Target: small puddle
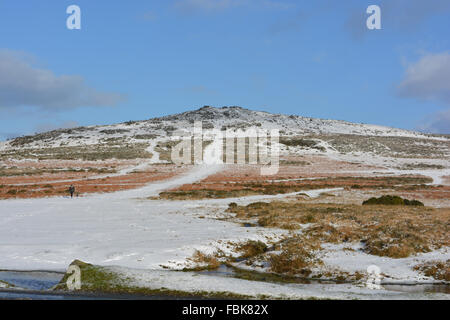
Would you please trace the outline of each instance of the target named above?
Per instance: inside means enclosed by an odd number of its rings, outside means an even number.
[[[63,295],[56,293],[45,292],[60,282],[64,274],[56,272],[34,271],[25,272],[17,271],[0,271],[0,280],[7,282],[17,287],[26,290],[20,290],[10,289],[0,290],[0,299],[23,299],[54,300],[103,299],[113,298],[116,299],[133,299],[133,297],[127,296],[103,296],[73,295],[71,294]],[[197,274],[221,277],[237,278],[246,280],[279,283],[319,284],[342,284],[343,282],[283,276],[239,269],[225,265],[221,265],[218,269],[201,271],[196,272]],[[415,285],[393,284],[381,285],[385,290],[408,293],[439,293],[450,294],[450,285],[446,284],[419,284]],[[153,296],[155,297],[144,297],[146,299],[160,299],[165,297]],[[143,297],[135,296],[134,299],[138,299]]]
[[[30,290],[48,290],[60,282],[64,275],[64,273],[55,272],[35,271],[0,271],[0,280],[4,281],[15,286],[19,288]]]
[[[0,288],[0,300],[89,300],[165,300],[169,299],[184,300],[192,300],[197,298],[189,296],[177,296],[177,297],[165,295],[116,294],[112,293],[99,294],[95,293],[71,292],[57,292],[49,291],[52,287],[59,283],[65,273],[42,271],[0,271],[0,280],[4,281],[17,287],[18,288]]]
[[[314,279],[307,279],[298,277],[282,276],[274,274],[266,273],[261,273],[256,271],[252,271],[240,269],[232,267],[225,265],[221,265],[218,269],[212,270],[207,270],[195,272],[198,274],[213,276],[236,278],[247,280],[264,282],[283,283],[315,284],[340,284],[345,283],[341,281],[337,281]]]
[[[242,226],[246,228],[250,228],[259,226],[257,224],[247,223],[242,223]]]
[[[310,284],[331,284],[336,285],[350,283],[346,281],[341,281],[301,278],[297,277],[283,276],[267,273],[263,273],[235,268],[225,265],[221,265],[217,270],[207,270],[195,272],[198,274],[213,276],[236,278],[254,281],[270,282],[275,283],[287,283]],[[446,284],[413,284],[409,285],[401,284],[387,284],[382,286],[385,290],[408,293],[439,293],[450,294],[450,285]]]
[[[386,285],[382,285],[383,288],[389,291],[395,291],[407,293],[439,293],[450,294],[450,285],[446,284],[416,284],[410,285],[392,284],[388,284]]]
[[[199,271],[195,272],[195,273],[203,275],[217,276],[226,277],[235,277],[235,274],[234,269],[225,265],[220,265],[219,268],[218,268],[214,270],[207,270]]]
[[[95,297],[81,296],[71,295],[47,294],[44,292],[30,292],[26,291],[22,292],[18,290],[17,291],[10,290],[6,291],[0,291],[0,300],[4,299],[11,300],[99,300]]]

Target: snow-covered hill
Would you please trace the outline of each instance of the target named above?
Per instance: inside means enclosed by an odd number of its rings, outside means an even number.
[[[425,137],[421,133],[398,129],[374,125],[360,124],[337,120],[328,120],[304,117],[293,115],[274,114],[266,112],[254,111],[239,107],[226,107],[220,108],[204,107],[198,110],[183,113],[160,118],[159,119],[165,121],[177,122],[182,121],[207,121],[220,128],[225,127],[253,125],[260,126],[266,129],[278,129],[288,134],[345,134],[395,136],[416,137]]]
[[[450,155],[450,136],[434,136],[412,131],[367,124],[357,124],[345,121],[317,119],[291,115],[273,114],[266,112],[254,111],[239,107],[230,107],[216,108],[207,106],[197,110],[141,121],[132,121],[111,125],[104,125],[57,130],[14,139],[0,144],[0,160],[12,159],[17,160],[31,159],[40,160],[52,159],[83,160],[127,159],[146,158],[155,163],[159,162],[164,163],[171,162],[170,155],[173,142],[179,135],[179,130],[193,134],[195,123],[201,122],[204,129],[232,130],[254,128],[269,129],[278,129],[280,133],[281,151],[283,155],[299,155],[307,153],[337,155],[341,156],[347,154],[358,155],[403,158],[422,158],[446,160]]]
[[[282,135],[291,136],[314,134],[346,134],[366,136],[403,137],[430,139],[438,139],[449,140],[445,138],[439,138],[412,131],[367,124],[359,124],[343,121],[317,119],[291,115],[273,114],[266,112],[254,111],[239,107],[226,107],[220,108],[204,107],[197,110],[182,113],[143,121],[133,121],[112,125],[82,127],[70,129],[63,129],[14,139],[0,145],[0,151],[12,148],[33,148],[71,146],[90,145],[121,140],[128,143],[138,143],[159,138],[166,139],[175,131],[181,129],[189,131],[193,131],[193,122],[202,120],[204,128],[215,128],[223,130],[227,128],[239,128],[243,129],[254,126],[266,129],[279,129]]]

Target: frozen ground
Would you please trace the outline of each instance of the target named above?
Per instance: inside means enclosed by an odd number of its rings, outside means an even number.
[[[412,269],[414,266],[428,261],[445,261],[450,259],[450,255],[449,248],[445,248],[427,253],[422,253],[415,256],[411,256],[407,258],[397,259],[386,257],[381,257],[367,254],[361,251],[361,243],[351,245],[341,245],[327,244],[323,246],[325,250],[321,256],[322,261],[330,268],[335,268],[351,272],[355,272],[366,273],[367,267],[373,265],[377,265],[380,269],[382,276],[383,274],[382,283],[401,283],[405,284],[426,283],[431,283],[440,282],[424,276]],[[342,250],[345,248],[350,248],[355,251],[346,250]]]
[[[445,184],[443,178],[450,175],[450,161],[447,159],[434,160],[426,159],[408,159],[385,157],[374,155],[362,154],[342,154],[331,152],[327,152],[327,156],[338,161],[356,162],[367,165],[371,165],[386,168],[384,169],[375,170],[377,175],[381,176],[392,175],[421,175],[429,177],[434,181],[430,184],[439,185]],[[419,161],[425,163],[444,165],[445,168],[441,169],[425,169],[403,170],[394,168]]]
[[[215,219],[215,212],[222,212],[228,203],[235,201],[241,203],[265,200],[290,195],[243,197],[245,198],[192,201],[151,201],[144,198],[156,195],[161,191],[181,185],[199,181],[223,168],[219,165],[202,165],[194,168],[188,173],[169,180],[150,184],[142,188],[106,194],[92,194],[83,198],[71,199],[62,197],[1,201],[0,214],[0,269],[15,270],[45,270],[64,271],[73,260],[78,259],[98,265],[117,266],[117,270],[127,274],[140,286],[188,291],[229,291],[237,294],[266,295],[279,298],[306,298],[310,297],[335,298],[405,298],[405,295],[386,291],[374,291],[352,285],[321,285],[275,284],[162,270],[164,266],[179,270],[186,266],[186,260],[198,249],[221,247],[227,241],[237,242],[249,239],[267,241],[277,238],[286,231],[258,228],[244,228],[238,224]],[[327,263],[339,265],[350,270],[354,267],[355,257],[342,256],[341,250],[330,250]],[[383,271],[405,272],[408,264],[383,263],[382,258],[375,257],[370,261],[362,261],[387,267]],[[313,197],[323,192],[332,192],[340,189],[323,189],[304,192]],[[417,280],[417,274],[404,273],[403,281]],[[431,298],[426,295],[407,295],[408,298]],[[448,296],[436,294],[432,298],[448,298]],[[199,219],[200,214],[206,219]]]
[[[234,240],[257,239],[265,241],[265,237],[272,237],[281,232],[257,228],[245,231],[238,225],[212,219],[199,219],[194,217],[196,205],[192,202],[149,201],[143,198],[156,195],[162,190],[201,180],[221,169],[220,165],[202,165],[181,176],[161,182],[153,183],[142,188],[108,194],[92,194],[82,198],[73,199],[58,197],[38,199],[4,200],[0,208],[0,269],[19,270],[64,270],[75,258],[99,265],[115,265],[146,269],[154,269],[169,264],[173,267],[182,266],[183,262],[194,253],[195,248],[209,245],[220,240]]]
[[[197,219],[183,213],[193,210],[193,203],[186,202],[186,209],[178,203],[142,200],[138,198],[154,195],[159,191],[182,184],[193,182],[219,170],[214,166],[196,168],[188,174],[160,183],[156,183],[140,189],[109,194],[98,194],[76,199],[58,198],[11,200],[2,201],[0,212],[0,268],[14,270],[64,270],[72,260],[79,259],[101,265],[111,264],[139,268],[160,268],[161,264],[181,262],[194,253],[194,248],[219,240],[260,239],[275,232],[254,228],[250,232],[244,232],[240,226],[220,221],[207,219]]]
[[[384,289],[378,290],[373,290],[360,286],[349,284],[329,285],[331,284],[281,284],[247,280],[225,277],[216,277],[189,272],[177,272],[150,270],[139,270],[117,267],[113,267],[112,270],[131,280],[130,285],[154,289],[158,289],[163,287],[172,290],[179,290],[193,292],[199,291],[214,292],[229,292],[234,294],[245,295],[254,297],[263,296],[279,299],[307,299],[311,298],[326,299],[440,299],[449,299],[448,295],[440,293],[410,293],[406,294],[402,292],[389,291]]]

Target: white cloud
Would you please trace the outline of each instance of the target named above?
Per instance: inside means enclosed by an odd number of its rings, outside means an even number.
[[[450,109],[446,109],[448,110],[438,112],[432,115],[425,119],[421,125],[419,125],[417,129],[424,132],[433,133],[446,134],[450,134]]]
[[[33,66],[33,61],[21,53],[12,51],[0,50],[0,109],[4,108],[27,107],[36,107],[50,111],[58,111],[85,106],[112,106],[123,100],[121,94],[102,92],[88,86],[81,76],[73,75],[65,75],[57,76],[51,70],[41,69]]]
[[[413,30],[420,30],[420,25],[431,18],[438,15],[447,15],[450,11],[450,1],[446,0],[383,0],[381,4],[383,13],[387,24],[386,25],[387,28],[394,28],[401,31],[410,32]]]
[[[415,63],[408,66],[403,80],[397,88],[397,92],[399,96],[409,98],[415,98],[419,100],[441,102],[450,105],[450,53],[441,53],[439,54],[428,54]]]

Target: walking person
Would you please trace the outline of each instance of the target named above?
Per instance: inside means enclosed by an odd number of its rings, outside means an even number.
[[[75,192],[75,188],[72,184],[69,188],[69,192],[72,199]]]

